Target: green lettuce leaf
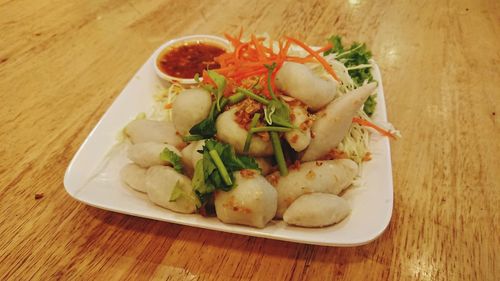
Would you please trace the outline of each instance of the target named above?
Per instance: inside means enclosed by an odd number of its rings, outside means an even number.
[[[160,153],[160,159],[169,163],[173,165],[173,167],[177,172],[182,173],[183,166],[181,158],[175,153],[167,148],[163,148],[165,149]]]

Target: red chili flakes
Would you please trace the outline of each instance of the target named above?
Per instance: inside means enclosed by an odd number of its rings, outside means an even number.
[[[309,171],[306,175],[306,178],[310,180],[311,180],[315,179],[316,175],[314,171],[310,170]]]
[[[298,136],[297,134],[293,134],[291,138],[290,137],[290,142],[295,144],[295,142],[296,144],[298,140]]]
[[[240,175],[244,178],[252,178],[254,177],[256,173],[255,170],[245,169],[241,170],[240,171]]]
[[[307,106],[299,100],[291,97],[287,96],[287,99],[285,101],[292,107],[296,106],[300,106],[306,108]]]
[[[269,175],[265,178],[274,186],[276,186],[278,184],[280,177],[279,173],[273,173]]]
[[[249,125],[253,116],[255,112],[260,111],[262,108],[262,104],[259,103],[251,99],[246,98],[248,99],[243,100],[240,104],[238,104],[237,110],[235,114],[235,120],[239,125],[240,127],[245,129],[248,130]]]
[[[232,209],[233,211],[238,212],[242,212],[246,214],[248,214],[252,213],[252,210],[249,208],[238,206],[233,206]]]
[[[311,138],[314,139],[315,138],[315,134],[312,130],[311,132]]]
[[[370,161],[372,158],[372,156],[370,152],[367,152],[364,156],[362,160],[365,161]]]
[[[321,159],[325,160],[340,159],[345,159],[349,157],[342,151],[335,149],[333,149],[330,151],[323,157]]]
[[[318,167],[323,165],[325,163],[321,161],[315,161],[316,166],[318,166]]]
[[[313,120],[309,118],[308,119],[300,124],[299,127],[301,131],[305,131],[311,127],[312,127],[313,123]]]
[[[296,160],[289,168],[293,170],[297,170],[300,169],[301,162],[298,160]]]

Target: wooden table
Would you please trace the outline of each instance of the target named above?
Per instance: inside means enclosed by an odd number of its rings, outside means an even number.
[[[3,1],[0,6],[0,279],[5,280],[143,280],[439,280],[500,280],[500,144],[499,112],[500,92],[500,2],[495,0],[467,1],[378,1],[316,1],[310,4],[297,4],[293,1],[221,1],[116,1]],[[330,34],[342,34],[347,41],[360,40],[370,46],[383,74],[390,121],[403,133],[403,138],[392,143],[394,183],[394,210],[390,225],[381,237],[368,245],[351,248],[332,248],[290,243],[229,234],[138,218],[100,210],[75,201],[64,191],[63,176],[70,159],[113,100],[154,49],[166,40],[188,34],[237,32],[242,25],[247,32],[267,32],[272,36],[293,35],[313,45],[322,44]]]

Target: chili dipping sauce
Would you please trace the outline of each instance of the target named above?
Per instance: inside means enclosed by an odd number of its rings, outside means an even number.
[[[203,70],[207,70],[220,68],[220,65],[214,61],[214,58],[226,52],[225,49],[214,44],[202,42],[190,42],[185,45],[175,46],[164,51],[158,58],[157,65],[160,70],[166,74],[174,77],[192,79],[197,72],[200,76]]]

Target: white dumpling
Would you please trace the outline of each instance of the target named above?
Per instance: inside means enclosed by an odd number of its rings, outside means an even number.
[[[202,150],[204,145],[205,145],[205,140],[199,140],[201,141],[197,141],[195,146],[193,149],[191,156],[191,166],[194,168],[199,160],[203,158],[203,154],[199,152],[198,151]]]
[[[169,165],[171,164],[160,159],[160,155],[163,150],[167,148],[171,151],[180,156],[181,154],[176,148],[171,145],[167,144],[151,142],[145,142],[131,145],[128,150],[127,156],[131,160],[138,165],[142,167],[146,168],[157,165]]]
[[[336,195],[324,193],[313,193],[307,194],[301,196],[293,202],[285,212],[282,219],[288,224],[304,227],[321,227],[331,225],[339,222],[349,215],[351,210],[346,200]]]
[[[203,158],[203,154],[197,151],[202,150],[204,143],[205,145],[205,140],[199,140],[201,141],[196,141],[192,142],[181,151],[182,159],[185,169],[186,172],[191,175],[193,172],[197,162],[201,159]]]
[[[189,130],[195,125],[208,117],[211,108],[212,102],[210,93],[203,89],[198,88],[181,91],[172,104],[172,116],[173,122],[179,134],[183,136],[189,134]]]
[[[238,123],[235,120],[235,114],[236,110],[237,109],[233,108],[220,114],[216,121],[217,138],[224,142],[232,145],[238,153],[242,154],[248,131],[240,127]],[[273,155],[273,150],[272,145],[270,140],[264,140],[257,135],[253,135],[250,147],[248,154],[252,156],[261,157]]]
[[[191,186],[191,181],[188,177],[177,172],[173,168],[166,166],[153,166],[148,169],[146,173],[146,187],[148,198],[154,203],[160,206],[179,213],[193,213],[196,209],[196,198]],[[181,196],[174,201],[170,201],[174,189],[177,184],[179,184],[185,196]]]
[[[358,167],[356,163],[349,159],[339,159],[335,160],[319,161],[301,163],[299,169],[290,169],[288,176],[279,176],[279,174],[272,174],[277,180],[271,180],[278,193],[278,208],[276,214],[276,218],[281,218],[288,207],[293,202],[300,196],[304,194],[317,192],[328,193],[337,195],[351,184],[358,171]]]
[[[320,159],[337,146],[347,134],[352,123],[353,118],[369,96],[376,88],[376,83],[373,82],[356,89],[348,93],[332,102],[322,111],[317,114],[318,118],[313,122],[312,130],[314,137],[302,157],[302,161],[310,161]]]
[[[287,93],[288,95],[297,99],[309,106],[311,110],[316,111],[327,105],[331,101],[335,98],[336,92],[337,82],[332,79],[325,80],[317,75],[307,66],[299,63],[289,62],[285,62],[276,75],[276,86]]]
[[[142,119],[138,119],[130,122],[125,128],[125,132],[129,137],[132,143],[136,144],[137,143],[149,142],[166,143],[177,147],[183,144],[181,137],[177,135],[176,130],[172,122],[165,121],[161,121]]]
[[[193,152],[195,147],[197,144],[197,142],[191,142],[190,144],[184,147],[181,151],[182,160],[185,167],[190,167],[188,168],[192,169],[194,168],[191,163],[192,157]]]
[[[290,108],[291,114],[293,117],[291,123],[298,128],[285,133],[285,138],[293,149],[298,152],[302,151],[307,148],[311,141],[311,134],[309,122],[310,119],[307,112],[306,108],[299,105],[291,105]]]
[[[265,178],[260,175],[258,171],[248,170],[235,172],[234,175],[237,186],[228,192],[222,191],[216,191],[215,196],[215,205],[217,216],[223,223],[239,224],[262,228],[274,217],[277,206],[277,195],[276,191]],[[244,177],[241,173],[246,174]]]
[[[141,167],[135,164],[131,163],[126,165],[121,169],[121,170],[120,174],[122,181],[126,183],[127,185],[136,190],[142,192],[146,192],[146,188],[145,183],[146,173],[147,169]]]
[[[242,154],[248,131],[240,127],[238,123],[235,120],[235,113],[237,109],[233,107],[219,115],[216,121],[217,137],[220,140],[224,142],[232,145],[238,153]],[[260,157],[273,155],[273,150],[272,145],[270,140],[264,140],[254,134],[252,137],[250,148],[248,154],[252,156]]]

